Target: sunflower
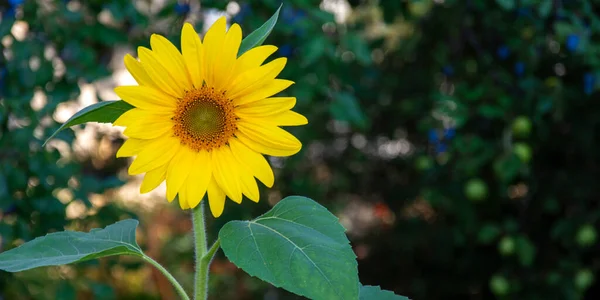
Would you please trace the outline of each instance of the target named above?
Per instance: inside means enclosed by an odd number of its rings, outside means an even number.
[[[191,24],[184,24],[181,37],[181,52],[165,37],[155,34],[150,39],[151,49],[138,47],[139,62],[129,54],[124,57],[125,66],[137,82],[138,86],[122,86],[115,88],[116,94],[134,107],[120,116],[113,125],[126,127],[123,134],[128,138],[117,153],[117,157],[137,156],[127,171],[131,175],[146,173],[139,192],[147,193],[166,180],[166,200],[173,201],[177,196],[182,210],[196,207],[207,193],[210,211],[216,218],[222,214],[226,197],[240,204],[244,195],[254,202],[260,201],[256,178],[269,188],[274,184],[274,174],[264,155],[283,157],[293,155],[301,149],[301,142],[279,126],[301,126],[307,123],[306,117],[290,110],[296,103],[296,97],[273,97],[291,85],[292,81],[276,78],[286,65],[286,58],[280,58],[264,63],[278,48],[267,44],[253,48],[238,57],[242,34],[240,26],[233,23],[227,31],[226,19],[222,17],[215,22],[201,40]]]

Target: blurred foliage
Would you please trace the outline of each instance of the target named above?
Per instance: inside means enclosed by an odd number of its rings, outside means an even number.
[[[290,130],[305,144],[301,153],[288,159],[271,158],[277,177],[274,189],[263,189],[261,203],[228,204],[222,217],[210,223],[215,230],[228,220],[255,218],[284,196],[297,194],[315,198],[342,218],[358,257],[361,283],[380,286],[415,299],[597,299],[600,293],[597,231],[600,215],[597,179],[600,174],[600,104],[596,101],[600,66],[599,7],[594,1],[470,0],[338,1],[286,0],[278,24],[266,43],[279,46],[277,55],[290,58],[282,76],[297,82],[285,93],[298,97],[297,110],[308,117],[310,125]],[[84,219],[66,219],[65,207],[76,200],[92,208],[88,197],[122,185],[117,173],[126,166],[126,160],[110,159],[99,168],[86,157],[63,158],[55,147],[40,145],[59,126],[52,117],[59,104],[77,98],[80,85],[111,75],[116,46],[148,46],[150,33],[162,33],[178,44],[180,25],[188,19],[201,29],[201,14],[215,9],[229,12],[232,21],[242,24],[245,35],[267,20],[281,1],[229,1],[169,2],[162,8],[145,1],[10,1],[0,4],[1,17],[0,96],[0,230],[2,250],[56,229],[102,227],[132,213],[112,203]],[[111,299],[116,298],[159,299],[153,289],[133,296],[118,281],[117,261],[135,275],[126,277],[130,287],[145,285],[135,281],[144,271],[139,262],[108,259],[67,268],[41,269],[14,275],[0,273],[0,296],[9,299]],[[191,244],[181,212],[162,211],[139,217],[171,224],[167,241],[154,254],[188,286],[192,267]],[[221,256],[214,262],[212,287],[222,299],[254,299],[266,294],[285,299],[288,295],[233,269]],[[35,91],[45,94],[48,102],[40,109],[30,104]],[[334,2],[350,9],[347,16],[328,13]],[[29,31],[23,36],[11,31],[15,22],[27,22]],[[74,133],[65,129],[56,138],[72,146]],[[149,223],[146,243],[150,245],[156,230]],[[72,196],[59,201],[57,193],[65,188]]]

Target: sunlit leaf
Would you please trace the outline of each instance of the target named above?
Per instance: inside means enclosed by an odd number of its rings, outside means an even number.
[[[248,273],[281,288],[311,299],[358,299],[359,287],[356,258],[343,229],[336,217],[325,208],[314,201],[305,197],[291,196],[282,200],[271,210],[262,216],[252,221],[230,221],[220,230],[219,235],[222,247],[228,259]]]
[[[64,129],[77,125],[89,122],[112,123],[125,112],[133,108],[133,106],[121,100],[116,101],[103,101],[89,106],[81,110],[74,115],[62,125],[46,140],[44,144],[54,137],[58,133]]]
[[[242,40],[239,51],[238,56],[240,56],[247,51],[257,46],[260,46],[270,34],[277,22],[280,11],[283,4],[281,4],[275,13],[262,25],[257,29],[248,35]]]
[[[136,229],[138,224],[138,220],[128,219],[110,225],[103,229],[92,229],[89,233],[70,231],[58,232],[39,237],[16,248],[0,253],[0,269],[9,272],[17,272],[38,267],[61,265],[115,255],[130,255],[143,256],[142,251],[136,241]]]

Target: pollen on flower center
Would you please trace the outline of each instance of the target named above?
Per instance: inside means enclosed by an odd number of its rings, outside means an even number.
[[[235,134],[236,128],[236,118],[232,101],[227,98],[224,92],[218,91],[211,87],[203,86],[203,87],[186,91],[185,95],[179,101],[173,118],[174,124],[173,128],[175,137],[176,136],[180,139],[182,144],[186,145],[196,151],[205,150],[209,151],[227,144],[230,138]]]

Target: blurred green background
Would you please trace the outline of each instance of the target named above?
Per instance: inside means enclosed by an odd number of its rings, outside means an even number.
[[[209,219],[212,237],[227,220],[255,218],[288,194],[308,195],[334,212],[347,229],[359,262],[361,283],[380,286],[413,299],[599,299],[600,246],[596,233],[600,216],[600,102],[597,98],[600,63],[600,2],[573,0],[285,0],[278,24],[266,43],[280,47],[275,56],[290,58],[282,77],[297,82],[285,94],[298,97],[297,111],[309,117],[309,125],[290,129],[304,143],[301,153],[287,159],[270,158],[276,174],[275,188],[262,190],[260,204],[228,202],[220,219]],[[166,266],[189,290],[194,279],[189,214],[164,200],[164,185],[148,195],[138,195],[140,178],[126,175],[128,160],[114,157],[123,140],[121,129],[107,124],[90,124],[63,131],[45,147],[41,144],[57,127],[79,109],[100,100],[115,100],[114,86],[135,83],[123,68],[122,57],[140,45],[148,46],[151,33],[161,33],[179,45],[180,26],[188,20],[200,31],[222,14],[242,26],[246,35],[259,26],[275,11],[281,1],[199,1],[2,0],[0,10],[0,251],[7,250],[35,237],[66,228],[85,231],[126,218],[140,218],[139,243],[148,254]],[[167,281],[155,270],[136,259],[123,257],[11,274],[0,271],[0,299],[176,299]],[[298,299],[239,271],[220,254],[212,265],[212,299]]]

